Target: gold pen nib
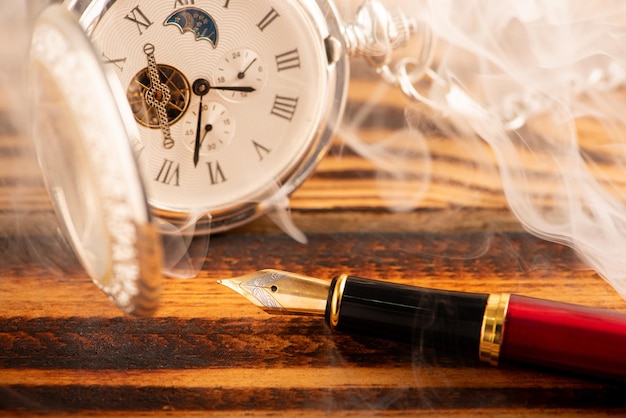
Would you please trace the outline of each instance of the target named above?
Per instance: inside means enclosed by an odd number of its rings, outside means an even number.
[[[276,270],[262,270],[240,277],[222,280],[218,280],[218,283],[228,287],[246,298],[260,308],[272,314],[319,315],[325,314],[330,282],[324,280]]]

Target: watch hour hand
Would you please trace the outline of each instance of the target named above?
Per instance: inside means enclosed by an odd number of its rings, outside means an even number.
[[[200,97],[198,115],[198,119],[196,129],[196,134],[195,141],[194,152],[193,159],[194,165],[196,168],[199,162],[200,150],[203,141],[208,131],[203,135],[202,132],[203,101],[203,97],[210,91],[211,87],[209,83],[206,79],[197,79],[193,84],[192,89],[194,93]]]

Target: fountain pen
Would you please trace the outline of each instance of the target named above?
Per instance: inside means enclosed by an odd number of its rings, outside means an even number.
[[[324,316],[327,324],[332,330],[416,343],[423,346],[464,353],[495,366],[503,362],[521,363],[618,380],[626,382],[626,314],[613,311],[510,294],[483,294],[431,289],[343,275],[336,277],[330,281],[277,270],[262,270],[245,276],[217,281],[243,296],[262,309],[272,314],[313,315]]]

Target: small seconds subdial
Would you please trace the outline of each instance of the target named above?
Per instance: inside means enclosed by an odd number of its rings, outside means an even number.
[[[259,54],[252,50],[248,49],[237,49],[225,55],[218,63],[215,78],[216,86],[242,86],[251,87],[256,90],[252,92],[230,91],[221,91],[222,97],[235,100],[247,98],[262,90],[267,78],[267,72],[263,62]]]
[[[229,110],[222,104],[218,102],[208,101],[204,101],[200,108],[200,97],[197,97],[191,104],[181,126],[187,147],[194,152],[197,145],[201,156],[209,153],[217,151],[228,145],[235,135],[235,122]]]

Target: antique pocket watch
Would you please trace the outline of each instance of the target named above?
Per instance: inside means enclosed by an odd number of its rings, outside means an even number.
[[[124,89],[140,134],[140,145],[136,150],[151,208],[156,216],[175,225],[198,218],[195,233],[217,232],[237,226],[277,207],[309,176],[329,146],[330,139],[342,116],[349,75],[348,56],[364,54],[379,68],[386,67],[391,49],[403,42],[416,31],[416,25],[402,15],[389,12],[377,1],[366,1],[355,24],[343,25],[332,2],[325,0],[175,0],[169,1],[89,0],[65,0],[65,6],[78,14],[80,23],[93,43],[104,66],[117,74]]]
[[[391,13],[376,0],[365,0],[354,23],[343,25],[333,4],[326,0],[175,0],[169,1],[127,0],[66,0],[63,5],[50,5],[35,28],[31,54],[35,77],[34,96],[39,130],[35,140],[44,177],[69,241],[94,281],[126,312],[150,314],[159,289],[158,246],[151,215],[157,218],[161,235],[203,235],[223,231],[285,206],[287,196],[307,178],[327,150],[332,135],[341,118],[346,99],[350,56],[364,55],[387,81],[402,87],[420,78],[431,53],[428,31],[400,13]],[[392,52],[421,29],[423,37],[422,55],[416,62],[405,59],[395,69],[390,66]]]

